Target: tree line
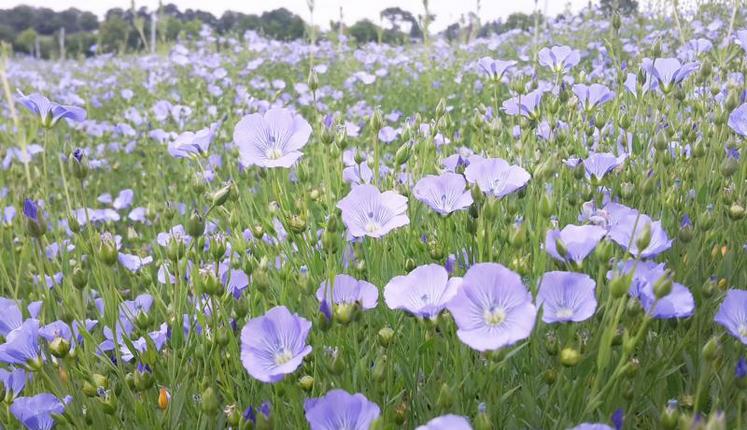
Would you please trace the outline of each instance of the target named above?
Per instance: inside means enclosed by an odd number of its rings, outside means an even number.
[[[133,4],[129,9],[115,8],[108,10],[102,21],[93,13],[72,8],[58,12],[48,8],[38,8],[22,5],[9,9],[0,9],[0,41],[8,42],[16,52],[47,58],[88,56],[110,52],[121,53],[148,49],[152,30],[158,43],[172,42],[178,39],[196,39],[204,24],[220,35],[241,35],[248,31],[255,31],[268,38],[285,41],[301,39],[307,36],[310,27],[301,17],[284,8],[280,8],[257,15],[226,10],[219,18],[207,11],[188,9],[182,11],[174,4],[160,5],[156,11],[150,11],[143,7],[136,9]],[[340,22],[330,22],[329,37],[334,38],[343,34],[360,44],[375,42],[400,44],[423,39],[424,17],[397,7],[390,7],[381,11],[378,24],[368,19],[361,20],[348,27]],[[541,16],[515,13],[502,20],[481,23],[476,13],[470,13],[451,25],[443,33],[450,41],[504,32],[515,28],[528,29],[542,20]]]

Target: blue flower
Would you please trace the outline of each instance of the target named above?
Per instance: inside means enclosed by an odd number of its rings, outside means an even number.
[[[86,118],[86,110],[77,106],[63,105],[50,101],[48,98],[38,93],[34,93],[26,96],[19,90],[18,92],[20,96],[18,101],[30,111],[40,117],[43,126],[49,128],[55,125],[61,118],[66,118],[74,122],[83,122]]]

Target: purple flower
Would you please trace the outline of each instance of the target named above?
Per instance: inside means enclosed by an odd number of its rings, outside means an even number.
[[[547,324],[562,322],[580,322],[586,320],[592,316],[596,310],[597,302],[595,295],[595,281],[585,274],[570,272],[553,271],[545,273],[540,280],[536,303],[537,307],[542,307],[543,311],[542,320]]]
[[[610,426],[606,424],[602,423],[582,423],[568,430],[615,430]]]
[[[599,242],[607,233],[606,229],[595,225],[584,225],[580,226],[569,224],[561,230],[551,230],[547,232],[545,243],[545,250],[554,258],[559,261],[567,263],[574,263],[579,266],[585,258],[593,251]]]
[[[449,414],[434,418],[424,425],[417,427],[416,430],[473,430],[468,419],[462,416]]]
[[[738,339],[747,346],[747,290],[729,289],[715,316],[714,321],[721,325],[732,335]]]
[[[455,296],[461,282],[461,278],[449,278],[446,269],[442,266],[435,264],[428,264],[416,268],[407,275],[403,276],[397,276],[391,279],[384,289],[385,302],[390,309],[397,310],[404,310],[416,316],[423,318],[435,319],[451,299]]]
[[[432,175],[428,175],[419,180],[412,191],[415,197],[435,211],[442,215],[447,215],[455,211],[468,208],[473,202],[470,190],[465,190],[466,182],[463,176],[455,173],[444,173],[438,176]]]
[[[322,282],[316,293],[316,296],[320,303],[326,299],[326,302],[337,305],[351,305],[359,303],[364,310],[376,307],[378,300],[378,291],[377,287],[370,283],[365,281],[360,281],[346,274],[338,274],[331,289],[327,281]]]
[[[738,134],[744,137],[747,137],[747,103],[745,103],[740,106],[730,113],[728,120],[728,124],[731,129]]]
[[[30,199],[26,198],[23,204],[23,214],[29,221],[37,223],[39,222],[39,211],[37,203]]]
[[[586,111],[590,111],[596,107],[601,105],[611,100],[615,97],[615,93],[609,90],[609,88],[600,84],[593,84],[589,86],[584,84],[577,84],[572,87],[572,90],[577,97],[581,105]]]
[[[0,384],[2,384],[4,394],[3,398],[11,401],[18,396],[25,386],[27,378],[26,371],[20,368],[10,369],[11,370],[0,369]]]
[[[516,115],[521,115],[531,119],[538,119],[538,110],[544,91],[541,89],[537,89],[525,94],[516,96],[506,100],[502,104],[502,108],[506,114],[513,116]]]
[[[741,379],[747,377],[747,361],[744,357],[740,357],[735,368],[735,375],[737,379]]]
[[[477,63],[479,70],[493,80],[500,80],[507,70],[511,68],[517,64],[517,62],[512,60],[504,61],[495,59],[488,57],[482,57]]]
[[[306,344],[307,337],[311,328],[311,322],[291,312],[284,306],[278,306],[271,309],[262,316],[249,320],[241,331],[241,359],[245,368],[251,376],[265,383],[273,383],[281,381],[288,374],[292,373],[301,365],[303,358],[312,351],[312,347]]]
[[[667,250],[671,247],[672,241],[668,237],[666,232],[661,225],[661,221],[654,221],[646,215],[633,211],[624,215],[610,228],[609,237],[615,242],[633,255],[643,258],[652,258]],[[643,249],[639,249],[639,245],[644,245],[640,241],[646,238],[648,232],[650,232],[650,239]]]
[[[407,209],[407,198],[393,191],[380,192],[374,185],[363,184],[354,186],[346,197],[340,200],[336,206],[342,211],[342,219],[352,237],[360,237],[367,236],[375,238],[381,237],[396,228],[409,224],[409,219],[406,213]]]
[[[31,397],[18,397],[9,408],[14,417],[19,421],[29,430],[49,430],[53,428],[55,424],[53,416],[63,414],[66,406],[73,398],[69,396],[62,401],[50,393],[44,393]]]
[[[168,143],[168,151],[174,158],[184,158],[192,156],[203,155],[207,153],[210,145],[214,139],[217,129],[220,124],[217,121],[208,127],[195,132],[188,131],[180,134],[173,141]]]
[[[618,276],[629,275],[635,266],[630,289],[630,295],[638,300],[648,314],[658,319],[685,318],[693,314],[695,307],[693,296],[687,288],[679,283],[673,282],[671,292],[665,296],[657,300],[653,289],[658,282],[671,282],[670,275],[666,269],[665,265],[647,261],[637,261],[629,260],[620,263],[617,272],[611,270],[607,274],[607,278],[612,279]]]
[[[362,393],[352,394],[340,389],[332,389],[323,397],[307,399],[304,403],[305,416],[312,430],[368,430],[380,414],[379,406],[368,400]]]
[[[86,118],[86,113],[85,109],[76,106],[62,105],[51,101],[46,97],[38,93],[34,93],[27,96],[18,90],[19,97],[18,101],[33,113],[39,116],[44,127],[53,127],[61,118],[66,118],[74,122],[83,122]]]
[[[378,135],[378,139],[384,143],[388,144],[392,142],[397,139],[398,135],[396,130],[390,126],[385,126],[379,130]]]
[[[735,38],[737,43],[741,46],[743,50],[747,53],[747,29],[742,29],[744,30],[739,30],[735,32]]]
[[[6,336],[6,340],[4,344],[0,345],[0,362],[23,366],[35,367],[41,365],[41,352],[39,342],[39,321],[31,318],[23,322],[20,327],[13,330]]]
[[[578,64],[580,60],[580,54],[578,50],[575,50],[567,46],[554,46],[550,48],[544,48],[539,51],[538,56],[539,64],[548,68],[557,73],[566,72]]]
[[[644,58],[641,66],[645,72],[657,80],[662,89],[666,94],[670,91],[673,85],[679,84],[690,75],[698,69],[699,63],[695,62],[687,63],[683,65],[677,58],[657,58],[653,60],[648,58]]]
[[[281,167],[288,168],[292,165],[303,155],[300,150],[308,141],[312,131],[311,126],[302,116],[296,114],[285,108],[272,108],[263,114],[255,113],[244,116],[236,125],[234,132],[234,142],[238,146],[241,164],[246,167],[253,165],[268,168]]]
[[[622,164],[627,157],[624,154],[618,157],[610,153],[591,153],[583,162],[587,179],[588,178],[593,178],[600,181],[604,176]]]
[[[528,337],[533,329],[537,310],[532,302],[532,297],[523,284],[519,275],[496,263],[478,263],[469,268],[457,293],[447,306],[458,327],[457,334],[461,341],[477,351],[496,350],[513,344]]]
[[[505,160],[497,158],[491,158],[472,162],[465,168],[465,177],[471,183],[476,183],[483,193],[499,198],[503,197],[526,186],[531,177],[529,173],[520,166],[510,165]]]
[[[9,333],[22,325],[23,319],[20,309],[15,301],[7,298],[0,297],[0,336],[7,337]]]

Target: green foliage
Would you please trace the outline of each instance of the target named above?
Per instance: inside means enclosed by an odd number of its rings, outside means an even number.
[[[380,28],[368,19],[364,19],[357,22],[347,29],[348,34],[360,45],[377,41]]]
[[[38,36],[37,32],[32,28],[28,28],[22,32],[16,37],[15,44],[31,54],[33,53],[36,40]]]
[[[99,44],[102,52],[124,52],[127,44],[131,28],[129,24],[119,16],[113,15],[101,24],[99,31]]]
[[[605,15],[609,15],[616,11],[622,15],[629,16],[637,13],[638,9],[638,0],[600,0],[600,6],[602,10]]]

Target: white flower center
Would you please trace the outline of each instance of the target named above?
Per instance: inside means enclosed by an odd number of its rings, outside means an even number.
[[[556,315],[557,318],[564,319],[570,318],[573,314],[573,311],[569,308],[561,308],[557,310]]]
[[[276,160],[282,157],[283,155],[282,151],[278,148],[268,148],[266,152],[266,157],[271,160]]]
[[[484,311],[483,317],[486,324],[490,326],[497,326],[501,324],[505,320],[506,316],[505,309],[499,307],[496,308],[491,308]]]
[[[380,228],[380,226],[372,220],[369,220],[365,227],[365,230],[369,233],[373,233],[379,230]]]
[[[739,324],[738,331],[741,337],[747,337],[747,324],[745,323]]]
[[[276,365],[281,366],[290,361],[293,357],[292,353],[287,349],[284,349],[275,353],[275,363]]]

